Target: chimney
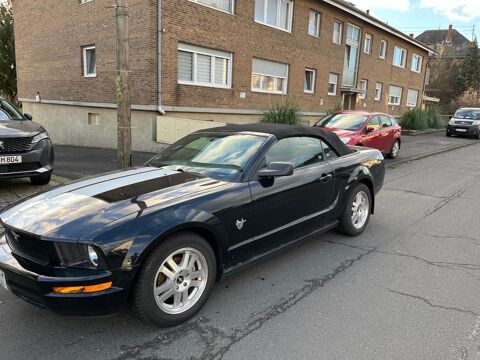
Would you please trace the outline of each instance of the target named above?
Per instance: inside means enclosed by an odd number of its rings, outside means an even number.
[[[410,38],[414,38],[414,34],[412,33],[409,34]]]
[[[449,25],[449,28],[447,34],[446,42],[447,44],[451,44],[452,43],[453,27],[452,25]]]
[[[370,10],[368,10],[370,9],[366,10],[366,12],[369,16],[370,13]]]

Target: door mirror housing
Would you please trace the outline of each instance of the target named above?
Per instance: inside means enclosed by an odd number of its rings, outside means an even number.
[[[367,126],[366,131],[366,133],[370,133],[374,131],[375,131],[375,127],[371,126]]]
[[[26,119],[31,121],[32,119],[33,121],[33,116],[27,113],[24,113],[24,115]]]
[[[262,169],[257,172],[258,177],[262,178],[273,177],[277,177],[290,176],[292,175],[294,171],[293,164],[288,162],[271,162],[266,168]]]

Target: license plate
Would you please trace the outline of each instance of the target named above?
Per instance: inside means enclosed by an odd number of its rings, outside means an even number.
[[[22,156],[0,156],[0,165],[13,164],[18,163],[22,163]]]
[[[454,129],[458,132],[467,132],[467,130],[465,129]]]
[[[5,273],[4,272],[0,270],[0,283],[7,291],[8,289]]]

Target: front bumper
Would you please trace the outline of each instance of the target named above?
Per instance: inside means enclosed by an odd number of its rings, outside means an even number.
[[[462,125],[456,124],[452,125],[450,123],[447,127],[446,133],[449,134],[455,135],[472,136],[478,136],[480,133],[480,127],[476,125]]]
[[[118,312],[121,306],[127,302],[128,292],[122,288],[113,286],[106,290],[93,293],[65,294],[58,294],[53,292],[53,287],[63,286],[70,286],[93,285],[112,281],[116,273],[106,270],[84,270],[75,270],[75,274],[65,274],[58,271],[58,276],[44,276],[26,269],[21,263],[23,260],[12,253],[10,247],[3,243],[0,247],[0,270],[4,272],[9,291],[32,304],[51,310],[62,315],[103,315]]]
[[[53,146],[50,139],[45,139],[32,146],[30,150],[26,152],[9,154],[5,153],[0,154],[0,156],[22,156],[22,163],[20,164],[0,165],[0,179],[9,178],[20,178],[47,175],[53,172],[54,166],[54,153]]]

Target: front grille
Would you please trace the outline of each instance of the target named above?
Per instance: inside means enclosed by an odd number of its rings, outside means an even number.
[[[30,150],[31,144],[33,137],[21,137],[17,138],[0,138],[0,154],[8,154],[21,153]]]
[[[4,165],[0,165],[0,174],[22,172],[34,171],[42,167],[39,163],[26,163],[24,164],[16,164]]]
[[[455,121],[455,124],[458,125],[467,125],[469,126],[473,124],[473,122],[467,121]]]
[[[7,228],[5,228],[5,233],[8,244],[12,250],[12,252],[31,261],[44,265],[48,265],[55,262],[55,250],[52,242],[42,240],[38,237],[25,233]]]

